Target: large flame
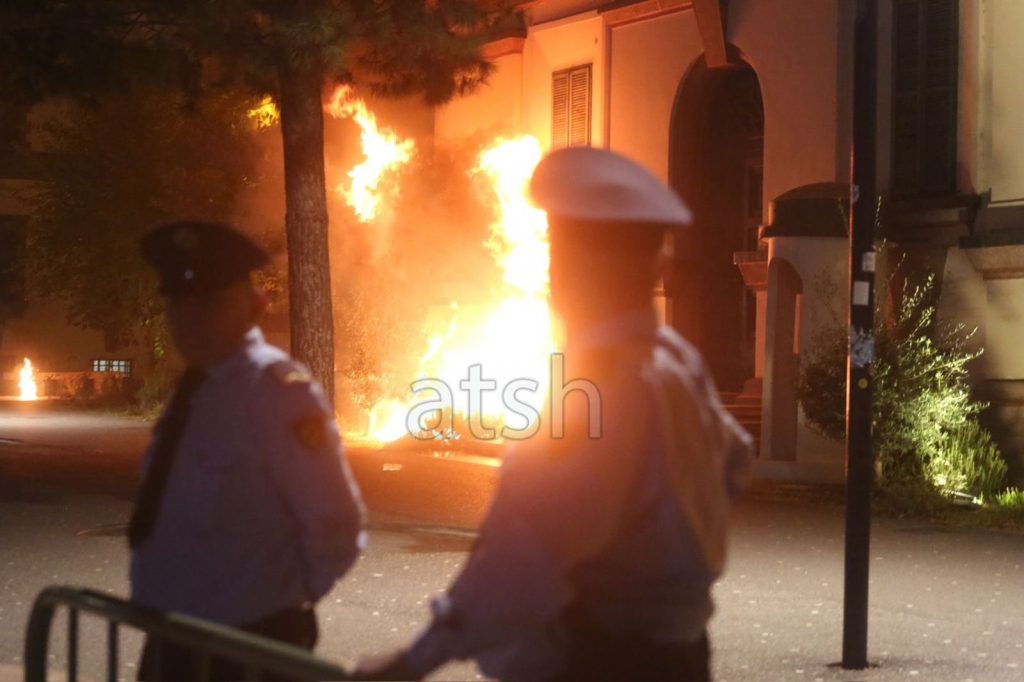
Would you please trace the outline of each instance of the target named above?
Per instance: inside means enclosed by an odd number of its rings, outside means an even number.
[[[38,399],[38,389],[34,374],[32,363],[28,358],[25,358],[23,365],[19,372],[19,399],[23,401],[33,401]]]
[[[415,143],[409,139],[402,139],[391,130],[381,130],[373,113],[369,112],[364,101],[354,97],[350,86],[344,85],[336,89],[327,108],[328,112],[335,118],[352,118],[360,128],[362,149],[365,159],[348,173],[350,185],[338,185],[335,189],[353,209],[361,222],[369,222],[375,219],[380,211],[382,199],[380,189],[380,183],[385,174],[406,164],[412,157]]]
[[[503,277],[487,304],[467,306],[452,305],[448,320],[431,335],[430,342],[419,363],[417,377],[443,380],[455,395],[456,405],[467,405],[468,396],[459,390],[460,382],[468,377],[468,367],[480,364],[483,378],[497,380],[498,390],[484,393],[482,421],[487,428],[500,428],[503,424],[519,431],[528,428],[522,417],[508,413],[502,401],[502,388],[518,378],[536,381],[536,390],[520,393],[517,397],[540,413],[548,391],[550,355],[555,349],[548,303],[548,259],[546,214],[528,202],[527,191],[529,180],[542,155],[542,149],[536,138],[526,136],[512,139],[500,139],[483,151],[473,172],[485,178],[493,189],[498,214],[486,245]],[[379,402],[371,411],[368,437],[374,442],[391,442],[408,434],[406,420],[410,405],[396,400]],[[456,435],[441,430],[436,436],[450,438]]]

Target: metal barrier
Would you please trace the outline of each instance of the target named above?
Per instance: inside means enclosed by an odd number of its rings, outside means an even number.
[[[345,669],[316,657],[306,650],[225,626],[180,614],[159,611],[91,590],[55,585],[45,589],[37,596],[32,609],[26,634],[24,656],[25,682],[47,682],[47,663],[51,625],[56,609],[61,606],[68,607],[67,658],[67,682],[76,682],[78,673],[78,652],[79,612],[94,614],[107,622],[107,680],[114,682],[118,679],[119,631],[121,626],[128,626],[196,651],[200,658],[200,680],[208,680],[211,657],[217,657],[239,664],[245,672],[245,679],[258,679],[261,673],[267,673],[293,680],[349,680]]]

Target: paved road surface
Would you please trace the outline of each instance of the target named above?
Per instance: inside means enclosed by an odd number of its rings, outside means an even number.
[[[744,499],[735,510],[731,560],[726,578],[715,589],[719,610],[712,627],[716,675],[719,680],[1024,680],[1024,537],[949,530],[892,521],[875,523],[872,560],[870,652],[878,667],[860,673],[828,666],[840,657],[842,589],[842,509],[834,504],[788,500],[778,490]],[[22,632],[32,597],[45,585],[59,583],[86,585],[125,595],[127,554],[122,527],[128,515],[138,457],[148,437],[148,426],[131,420],[0,404],[0,680],[19,679]],[[424,624],[428,600],[448,583],[463,561],[494,486],[496,470],[478,462],[449,457],[353,450],[349,455],[371,510],[371,543],[366,555],[321,605],[321,655],[346,663],[402,644]],[[100,680],[101,633],[96,623],[83,619],[84,673]],[[434,679],[476,679],[475,666],[464,664],[444,668]],[[124,675],[130,678],[139,638],[126,637]],[[57,622],[53,639],[55,668],[62,662],[61,622]]]

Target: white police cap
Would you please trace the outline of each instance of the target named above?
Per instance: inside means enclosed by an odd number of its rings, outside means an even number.
[[[535,203],[550,214],[577,221],[594,222],[624,222],[641,224],[690,225],[691,212],[676,194],[651,172],[633,161],[612,151],[588,147],[571,147],[550,152],[536,167],[530,185],[531,194]]]

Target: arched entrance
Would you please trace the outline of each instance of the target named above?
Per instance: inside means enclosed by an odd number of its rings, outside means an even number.
[[[676,98],[670,130],[670,182],[694,211],[695,225],[676,240],[676,262],[669,289],[673,325],[699,348],[709,365],[721,390],[739,391],[744,381],[754,375],[756,303],[733,260],[733,253],[757,249],[757,231],[762,219],[764,113],[759,81],[753,69],[733,53],[733,65],[709,70],[702,56],[684,78]]]

